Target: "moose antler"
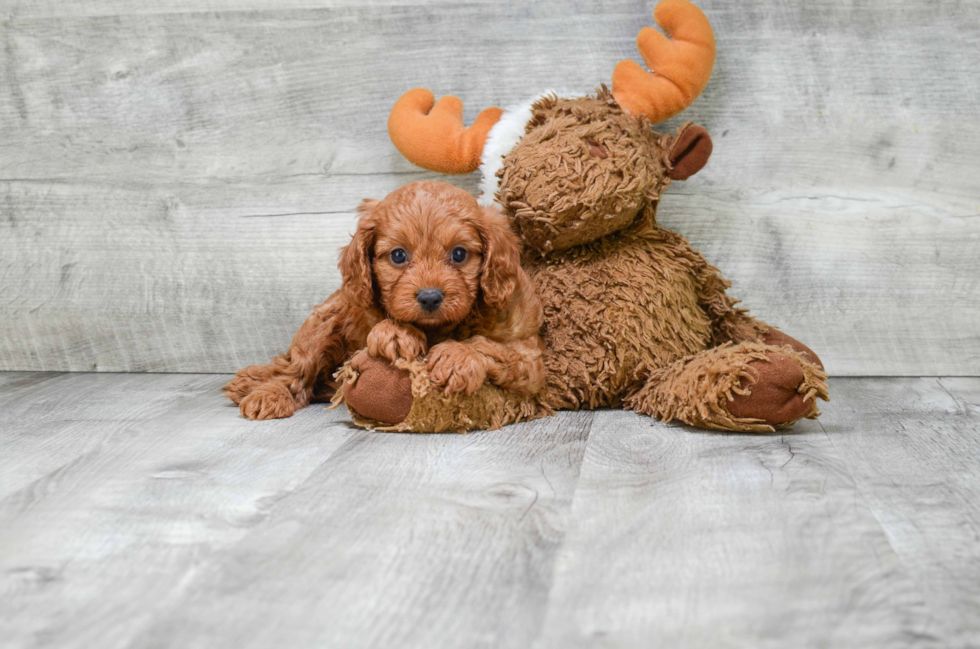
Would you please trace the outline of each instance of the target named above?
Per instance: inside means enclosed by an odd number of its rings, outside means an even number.
[[[705,87],[711,74],[715,57],[715,41],[710,23],[702,11],[686,0],[664,0],[657,5],[654,14],[655,22],[666,32],[667,37],[650,27],[644,27],[637,36],[637,47],[651,72],[647,72],[633,60],[624,60],[618,63],[613,73],[612,86],[613,96],[622,108],[630,114],[645,115],[653,124],[662,121],[678,113],[691,104]]]
[[[433,93],[423,87],[407,91],[395,104],[388,119],[389,136],[396,147],[408,160],[421,167],[442,173],[455,174],[469,173],[479,167],[482,150],[489,131],[498,120],[503,112],[500,108],[494,107],[484,109],[469,128],[463,128],[463,106],[461,100],[454,96],[446,96],[435,102]]]

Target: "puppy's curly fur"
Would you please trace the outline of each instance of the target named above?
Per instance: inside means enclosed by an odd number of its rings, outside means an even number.
[[[337,388],[332,376],[337,368],[357,351],[366,348],[368,354],[394,362],[412,360],[428,354],[426,361],[431,379],[448,393],[474,393],[487,379],[503,388],[532,396],[544,387],[543,345],[538,335],[543,318],[541,302],[520,263],[520,243],[503,216],[492,208],[481,208],[470,194],[443,182],[414,182],[388,194],[382,201],[366,199],[358,209],[362,213],[352,242],[341,251],[342,287],[316,308],[300,328],[287,351],[267,364],[243,368],[223,390],[249,420],[287,417],[313,400],[328,399]],[[443,295],[437,307],[421,298],[421,290]]]

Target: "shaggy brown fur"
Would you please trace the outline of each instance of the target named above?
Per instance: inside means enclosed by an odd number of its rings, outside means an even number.
[[[670,149],[645,121],[628,116],[618,108],[608,92],[572,100],[546,96],[536,104],[525,136],[504,159],[501,187],[497,197],[514,218],[518,230],[528,248],[545,253],[593,241],[630,225],[647,202],[657,200],[666,182],[667,153]]]
[[[686,124],[674,135],[657,135],[645,120],[624,114],[604,86],[593,96],[575,99],[542,98],[535,106],[524,139],[505,157],[497,199],[514,220],[528,248],[522,261],[544,304],[544,363],[547,370],[547,389],[540,397],[545,407],[525,408],[515,397],[488,389],[448,403],[426,387],[426,375],[411,368],[413,401],[410,416],[395,427],[400,430],[456,430],[497,425],[560,408],[626,407],[667,420],[674,419],[704,427],[748,431],[767,430],[818,414],[814,398],[827,398],[825,376],[811,351],[784,334],[778,346],[763,344],[771,327],[753,318],[725,293],[730,284],[680,235],[657,227],[655,209],[676,168],[684,178],[702,167],[710,150],[710,138],[702,130],[697,138],[685,137]],[[371,400],[363,395],[346,401],[354,413]],[[754,394],[783,399],[781,405],[750,397]],[[341,379],[356,374],[345,368]]]
[[[341,289],[315,309],[296,335],[288,351],[267,365],[246,367],[223,389],[249,419],[284,417],[307,405],[312,397],[327,397],[337,384],[330,379],[338,366],[358,349],[391,362],[415,362],[428,352],[424,365],[427,380],[447,396],[477,392],[488,378],[492,384],[529,397],[544,387],[543,346],[538,334],[542,319],[541,303],[520,263],[520,243],[507,222],[495,209],[481,209],[471,195],[443,182],[417,182],[393,191],[383,201],[365,200],[352,242],[342,250],[339,266],[344,281]],[[439,291],[439,303],[425,302],[422,291]]]
[[[746,342],[736,345],[729,343],[681,359],[650,374],[642,388],[627,396],[624,407],[668,422],[677,419],[690,424],[713,429],[763,432],[788,426],[802,416],[814,417],[818,414],[815,397],[827,398],[824,373],[800,357],[800,353],[788,348],[773,354],[772,348],[760,343]],[[789,393],[773,405],[774,415],[771,419],[757,416],[760,412],[750,411],[746,417],[740,417],[731,404],[740,397],[747,397],[763,386],[754,386],[760,379],[752,363],[787,362],[789,372],[779,374],[789,378],[788,386],[776,386]],[[793,395],[799,395],[798,399],[788,398]],[[702,398],[691,399],[696,394]]]
[[[627,231],[541,258],[525,260],[529,274],[538,287],[545,305],[545,357],[551,405],[561,408],[621,406],[624,396],[647,381],[653,371],[726,340],[730,329],[737,328],[754,340],[765,327],[734,308],[734,302],[723,293],[728,284],[681,235],[655,227],[655,206],[650,203],[639,221]]]
[[[337,380],[341,387],[334,398],[334,405],[355,398],[364,380],[377,377],[380,381],[366,389],[371,391],[360,396],[363,401],[371,404],[386,403],[401,389],[399,373],[408,378],[409,406],[400,416],[389,417],[389,412],[382,410],[377,413],[351,411],[355,424],[383,431],[408,432],[464,432],[475,429],[497,429],[507,424],[538,418],[554,412],[540,395],[530,395],[501,389],[489,382],[480,385],[474,394],[450,393],[435,388],[427,364],[421,360],[396,362],[399,372],[386,371],[367,373],[371,368],[366,352],[360,352],[338,372]]]

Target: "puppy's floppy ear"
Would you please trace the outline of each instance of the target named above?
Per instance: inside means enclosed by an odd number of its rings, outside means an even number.
[[[374,285],[372,265],[372,248],[374,243],[377,220],[376,207],[380,201],[372,199],[364,199],[357,209],[360,214],[358,225],[351,242],[341,250],[338,266],[342,275],[343,286],[354,303],[362,308],[369,308],[374,302]]]
[[[501,310],[505,309],[516,286],[521,269],[520,264],[520,240],[512,230],[506,217],[494,207],[483,208],[479,222],[480,237],[483,243],[483,266],[481,278],[481,286],[484,300],[490,307]]]

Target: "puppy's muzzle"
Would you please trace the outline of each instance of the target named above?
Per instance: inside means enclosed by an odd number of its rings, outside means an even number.
[[[444,299],[444,294],[440,289],[434,288],[425,288],[419,290],[416,296],[416,299],[422,309],[430,313],[436,311],[441,305]]]

